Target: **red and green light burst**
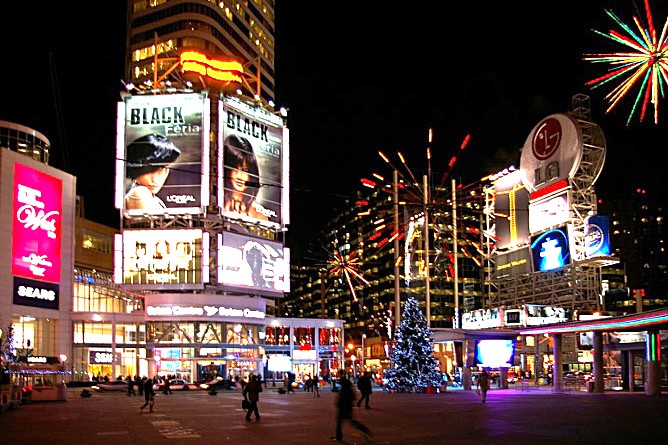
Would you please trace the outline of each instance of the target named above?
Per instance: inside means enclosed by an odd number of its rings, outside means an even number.
[[[586,85],[595,88],[611,83],[618,82],[614,88],[605,96],[608,106],[606,113],[610,112],[628,95],[629,97],[637,91],[627,121],[627,126],[639,110],[641,123],[645,118],[648,110],[653,104],[654,114],[654,123],[658,125],[659,107],[660,99],[665,96],[665,90],[668,85],[668,59],[666,55],[668,48],[668,16],[658,37],[651,12],[649,0],[645,0],[645,21],[634,15],[633,20],[637,31],[625,23],[613,11],[605,10],[606,14],[620,27],[622,32],[611,30],[607,33],[594,30],[598,34],[624,46],[628,50],[623,52],[592,54],[585,54],[584,60],[594,63],[610,64],[610,68],[606,74],[588,81]]]

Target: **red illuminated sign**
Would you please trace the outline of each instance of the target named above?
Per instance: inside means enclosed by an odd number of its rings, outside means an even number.
[[[12,253],[12,275],[55,283],[60,283],[61,258],[62,202],[62,180],[16,162],[14,172]]]

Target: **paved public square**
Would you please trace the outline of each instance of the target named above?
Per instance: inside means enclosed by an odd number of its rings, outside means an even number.
[[[647,396],[641,393],[611,393],[597,394],[578,391],[556,393],[547,387],[527,389],[491,389],[484,405],[474,391],[455,390],[434,394],[387,393],[375,387],[371,399],[371,409],[355,409],[356,418],[366,424],[374,433],[370,441],[348,424],[344,424],[344,442],[348,444],[443,444],[466,445],[482,444],[543,445],[668,443],[668,396]],[[68,389],[68,401],[28,404],[0,414],[0,444],[5,445],[160,445],[164,444],[195,445],[237,444],[244,445],[307,445],[329,444],[335,428],[335,393],[322,389],[320,398],[314,398],[312,393],[299,390],[293,394],[281,394],[269,383],[260,399],[261,421],[245,422],[240,390],[221,391],[214,397],[203,391],[176,391],[171,395],[158,394],[154,413],[140,412],[143,396],[128,397],[124,392],[98,393],[87,399],[79,397],[80,389]]]

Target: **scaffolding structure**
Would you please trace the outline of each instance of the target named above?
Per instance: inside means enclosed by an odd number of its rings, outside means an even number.
[[[525,304],[541,304],[560,307],[574,311],[596,311],[602,309],[600,267],[617,263],[619,259],[608,257],[586,258],[586,217],[597,214],[597,202],[594,185],[604,163],[606,151],[604,134],[598,125],[592,122],[588,96],[580,94],[573,96],[573,110],[568,114],[575,120],[581,131],[583,151],[581,160],[577,170],[570,180],[571,194],[571,206],[570,219],[566,222],[571,227],[572,263],[562,269],[546,272],[534,272],[524,275],[493,280],[489,279],[496,291],[489,294],[488,307],[515,307]]]

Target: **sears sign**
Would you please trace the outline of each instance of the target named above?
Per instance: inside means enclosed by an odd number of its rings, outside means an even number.
[[[36,307],[59,310],[59,285],[55,284],[35,281],[18,277],[14,277],[13,294],[13,303],[19,305]]]

